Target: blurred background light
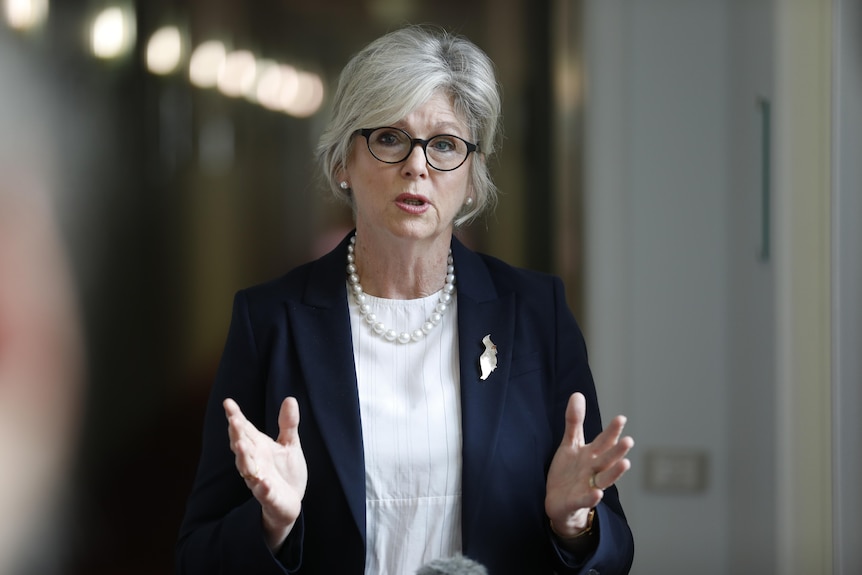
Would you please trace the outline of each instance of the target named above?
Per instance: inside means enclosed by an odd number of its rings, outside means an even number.
[[[220,70],[224,64],[226,56],[226,50],[224,44],[219,41],[213,40],[202,43],[193,51],[189,65],[189,76],[192,83],[201,88],[211,88],[217,85]]]
[[[284,111],[292,116],[301,118],[310,116],[317,112],[323,103],[324,95],[324,90],[322,80],[317,74],[302,71],[298,72],[297,83],[297,88],[293,97],[282,102]]]
[[[5,18],[9,26],[15,29],[22,30],[28,30],[39,26],[44,23],[47,18],[48,12],[48,0],[4,0],[3,5]]]
[[[289,104],[294,100],[299,89],[299,75],[295,68],[289,65],[284,64],[278,66],[275,75],[277,79],[277,84],[273,83],[270,92],[266,95],[265,104],[269,109],[276,111],[284,111],[285,104]]]
[[[246,93],[254,86],[256,74],[256,57],[248,50],[238,50],[229,53],[225,56],[224,61],[218,72],[217,85],[219,90],[224,94],[231,97],[239,97]]]
[[[129,8],[114,6],[105,9],[94,18],[90,35],[92,52],[96,56],[103,59],[114,59],[125,55],[135,43],[135,19],[134,12]]]
[[[243,96],[250,102],[255,104],[264,105],[260,100],[259,95],[261,88],[265,81],[271,74],[272,70],[278,66],[277,62],[270,59],[258,59],[256,62],[254,80],[248,88],[243,92]]]
[[[174,26],[166,26],[156,31],[151,37],[147,45],[146,56],[146,64],[149,71],[158,75],[165,75],[175,72],[179,66],[183,53],[183,43],[182,36],[178,28]]]

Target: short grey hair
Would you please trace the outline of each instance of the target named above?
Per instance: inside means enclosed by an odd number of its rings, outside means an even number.
[[[471,162],[470,185],[475,195],[472,205],[464,207],[453,222],[458,226],[473,219],[496,204],[497,190],[489,172],[488,161],[498,143],[501,121],[501,97],[492,61],[481,49],[465,38],[435,27],[411,26],[388,33],[372,42],[353,57],[342,71],[333,101],[332,116],[320,139],[317,154],[326,182],[334,195],[352,205],[351,191],[340,189],[337,174],[346,166],[357,129],[391,125],[399,121],[441,91],[452,98],[455,111],[466,123],[472,141],[478,143],[482,160]]]

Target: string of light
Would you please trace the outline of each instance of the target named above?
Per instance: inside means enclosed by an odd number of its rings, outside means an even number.
[[[154,75],[165,76],[187,72],[188,81],[200,89],[214,89],[230,98],[241,98],[270,110],[301,118],[312,116],[322,107],[325,94],[325,86],[319,74],[282,62],[256,55],[252,51],[239,48],[231,50],[225,42],[215,39],[205,40],[193,48],[179,26],[167,25],[153,32],[147,40],[144,56],[147,70]],[[95,57],[106,60],[117,60],[128,56],[136,46],[136,14],[131,2],[117,2],[93,14],[87,26],[89,51]],[[10,28],[26,33],[43,27],[49,18],[49,0],[2,0],[4,20]]]

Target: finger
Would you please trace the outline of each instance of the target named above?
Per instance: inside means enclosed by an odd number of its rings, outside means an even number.
[[[235,455],[235,467],[244,480],[250,485],[256,483],[260,480],[261,473],[259,465],[255,456],[257,452],[256,436],[260,433],[254,425],[248,421],[235,401],[228,398],[223,401],[223,405],[229,424],[230,448]]]
[[[241,431],[242,424],[245,420],[245,417],[238,405],[233,399],[228,398],[223,401],[223,406],[229,426],[229,430],[232,435],[232,441],[234,439],[233,435],[234,433],[239,434]]]
[[[634,440],[629,435],[622,438],[617,442],[604,451],[594,450],[593,469],[599,471],[603,470],[609,467],[619,460],[625,457],[634,445]]]
[[[260,432],[245,416],[238,405],[234,400],[228,398],[223,401],[223,405],[228,420],[229,428],[229,434],[232,442],[239,441],[244,438],[248,440],[254,446],[257,442]]]
[[[583,425],[585,417],[586,404],[584,396],[579,392],[572,394],[567,405],[565,420],[566,424],[563,440],[563,444],[569,446],[581,446],[585,444]]]
[[[249,453],[245,453],[241,456],[237,455],[236,467],[243,479],[252,482],[259,480],[261,472],[258,464],[254,456]]]
[[[611,448],[617,444],[626,424],[627,420],[625,416],[619,415],[614,418],[602,432],[594,438],[591,444],[598,453],[602,452]]]
[[[228,423],[228,430],[230,438],[232,451],[234,448],[234,444],[241,438],[240,421],[244,417],[239,407],[234,400],[228,398],[223,401],[223,406]]]
[[[603,490],[608,488],[614,484],[632,467],[629,459],[624,458],[617,461],[612,465],[606,469],[597,473],[593,477],[596,488]]]
[[[226,398],[223,402],[223,408],[225,409],[226,415],[228,418],[236,414],[241,414],[241,410],[235,400],[231,398]]]
[[[634,442],[630,437],[624,437],[613,449],[609,450],[595,459],[593,465],[594,473],[593,477],[595,483],[599,488],[604,489],[616,482],[620,476],[630,469],[631,465],[630,461],[625,457],[633,446]]]
[[[278,418],[279,430],[279,434],[277,440],[278,443],[285,446],[299,442],[298,426],[300,419],[299,409],[297,400],[293,397],[286,397],[281,405]]]
[[[247,440],[246,435],[240,435],[238,439],[234,439],[234,435],[238,432],[232,431],[232,436],[230,444],[230,449],[235,455],[235,466],[240,475],[246,480],[257,479],[260,474],[260,469],[256,456],[258,452],[254,444]]]

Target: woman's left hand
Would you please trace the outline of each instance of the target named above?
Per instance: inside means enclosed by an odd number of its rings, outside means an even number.
[[[586,401],[582,393],[574,393],[569,400],[566,411],[566,425],[563,439],[554,456],[548,474],[546,489],[545,509],[554,531],[561,537],[570,538],[586,530],[589,513],[602,499],[604,490],[616,482],[632,466],[626,456],[635,443],[631,437],[620,437],[627,419],[620,415],[611,420],[608,426],[589,444],[585,443],[583,424],[585,419]]]

